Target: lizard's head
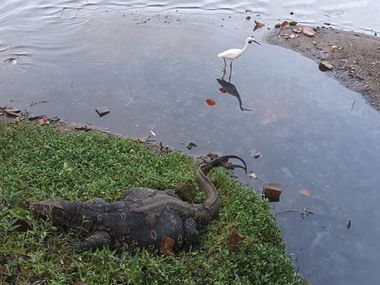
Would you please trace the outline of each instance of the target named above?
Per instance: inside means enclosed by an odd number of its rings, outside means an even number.
[[[67,201],[61,200],[46,200],[42,201],[38,201],[31,204],[29,208],[34,216],[38,218],[45,219],[50,219],[55,225],[62,226],[69,226],[72,219],[71,218],[74,213],[72,213],[71,205]]]

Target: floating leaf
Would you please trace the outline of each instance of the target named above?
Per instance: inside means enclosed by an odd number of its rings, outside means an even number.
[[[220,88],[217,90],[222,93],[226,93],[226,91],[224,87]]]
[[[211,107],[216,105],[216,102],[212,99],[206,99],[205,101],[206,105]]]
[[[265,27],[265,24],[257,21],[255,20],[254,19],[255,24],[254,31],[256,31],[258,29],[263,27],[264,25]]]
[[[302,188],[298,191],[300,195],[304,196],[305,197],[310,197],[311,194],[310,193],[307,189],[308,188],[304,188],[304,187]]]

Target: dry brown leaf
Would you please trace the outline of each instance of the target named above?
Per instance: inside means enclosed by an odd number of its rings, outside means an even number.
[[[205,102],[207,106],[212,107],[216,105],[216,104],[215,100],[211,99],[206,99]]]
[[[263,28],[261,27],[265,26],[265,24],[260,22],[256,20],[254,20],[255,24],[254,31],[256,31],[258,29]]]
[[[174,256],[173,248],[175,243],[175,240],[170,237],[166,235],[165,234],[162,238],[162,241],[160,251],[162,255],[167,256]]]
[[[232,251],[235,250],[240,242],[241,241],[245,239],[245,237],[243,236],[238,232],[234,230],[229,236],[228,239],[228,244],[227,246],[228,250]]]

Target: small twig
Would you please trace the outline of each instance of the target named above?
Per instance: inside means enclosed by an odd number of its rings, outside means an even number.
[[[300,213],[300,210],[294,209],[285,209],[287,210],[283,210],[275,213],[276,215],[279,214],[289,212],[295,212]]]
[[[355,98],[352,104],[351,111],[353,111],[354,106],[356,99],[357,98]]]
[[[37,105],[38,104],[45,103],[49,102],[47,100],[44,100],[36,102],[31,102],[29,106],[30,107]]]

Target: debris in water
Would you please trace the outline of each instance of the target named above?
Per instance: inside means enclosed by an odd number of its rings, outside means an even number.
[[[265,26],[265,24],[260,22],[256,20],[254,20],[255,24],[255,26],[253,30],[256,31],[258,29],[263,28],[261,27]]]
[[[351,111],[353,111],[354,106],[356,99],[356,97],[353,102],[351,107]]]
[[[266,198],[268,198],[270,202],[278,202],[282,191],[281,188],[280,184],[276,183],[265,183],[263,186],[263,193],[262,195]]]
[[[311,194],[310,193],[307,188],[304,187],[302,188],[298,191],[299,194],[305,197],[310,197]]]
[[[322,60],[321,62],[320,60],[319,69],[322,71],[326,71],[331,70],[333,69],[333,65],[327,61],[326,60]]]
[[[17,58],[9,58],[5,60],[3,61],[5,62],[13,64],[16,64],[17,62]]]
[[[257,176],[252,170],[248,176],[252,179],[257,179]]]
[[[256,159],[260,158],[261,157],[261,153],[259,152],[256,153],[252,156]]]
[[[348,230],[351,226],[351,219],[348,219],[347,224],[346,222],[346,227]]]
[[[156,136],[156,133],[152,130],[150,130],[150,133],[154,136]]]
[[[302,219],[303,219],[308,216],[311,215],[315,214],[312,212],[313,211],[307,208],[302,208],[302,212],[300,214]]]
[[[194,147],[198,147],[197,146],[195,143],[191,142],[190,141],[186,147],[189,151],[190,150]]]
[[[212,107],[216,105],[216,104],[215,100],[211,99],[206,99],[205,102],[207,106]]]
[[[100,117],[101,117],[109,113],[110,111],[107,107],[103,106],[99,107],[98,108],[97,106],[96,111]]]

